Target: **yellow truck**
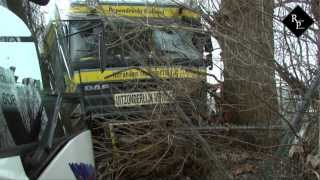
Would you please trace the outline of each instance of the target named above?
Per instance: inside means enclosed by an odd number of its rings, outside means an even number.
[[[77,94],[80,98],[83,112],[105,115],[130,114],[152,111],[160,104],[167,105],[173,104],[186,89],[193,91],[189,94],[196,106],[206,108],[206,70],[210,60],[211,43],[210,36],[204,31],[199,14],[184,7],[168,1],[155,2],[147,1],[120,1],[86,1],[76,0],[71,2],[67,12],[63,12],[64,18],[59,18],[62,12],[56,13],[56,19],[49,24],[44,39],[43,58],[43,66],[49,81],[44,85],[47,90],[55,91],[62,90],[67,94]]]

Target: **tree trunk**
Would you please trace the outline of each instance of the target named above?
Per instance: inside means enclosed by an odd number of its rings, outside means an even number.
[[[217,29],[222,35],[218,36],[218,41],[222,50],[221,56],[224,63],[224,80],[223,97],[226,103],[222,106],[225,111],[236,112],[237,116],[233,121],[238,124],[263,125],[267,125],[274,124],[278,107],[275,79],[274,66],[272,65],[274,56],[273,31],[273,0],[223,0],[221,6],[221,11],[217,20],[218,24],[216,25]]]

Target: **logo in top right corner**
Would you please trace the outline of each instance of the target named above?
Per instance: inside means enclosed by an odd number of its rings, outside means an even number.
[[[313,20],[300,6],[296,6],[286,18],[282,21],[286,27],[290,29],[293,34],[295,34],[296,37],[300,37],[314,22]]]

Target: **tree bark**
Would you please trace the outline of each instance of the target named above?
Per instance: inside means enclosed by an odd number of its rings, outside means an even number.
[[[274,56],[273,29],[273,18],[272,20],[274,2],[270,0],[223,0],[221,6],[219,17],[216,26],[217,30],[220,34],[217,38],[222,50],[221,54],[224,65],[224,79],[223,96],[225,103],[223,106],[224,111],[230,111],[238,113],[232,121],[238,124],[246,124],[267,125],[274,124],[278,107],[275,79],[274,66],[272,65]]]

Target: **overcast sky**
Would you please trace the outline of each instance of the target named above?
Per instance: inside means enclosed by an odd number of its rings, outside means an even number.
[[[33,42],[0,42],[0,58],[1,66],[8,69],[11,65],[16,67],[16,71],[15,75],[19,76],[19,83],[22,79],[27,77],[30,78],[41,80],[41,77],[39,63],[35,45]],[[0,27],[2,27],[0,32],[0,36],[30,36],[31,34],[24,22],[6,8],[0,6]]]

